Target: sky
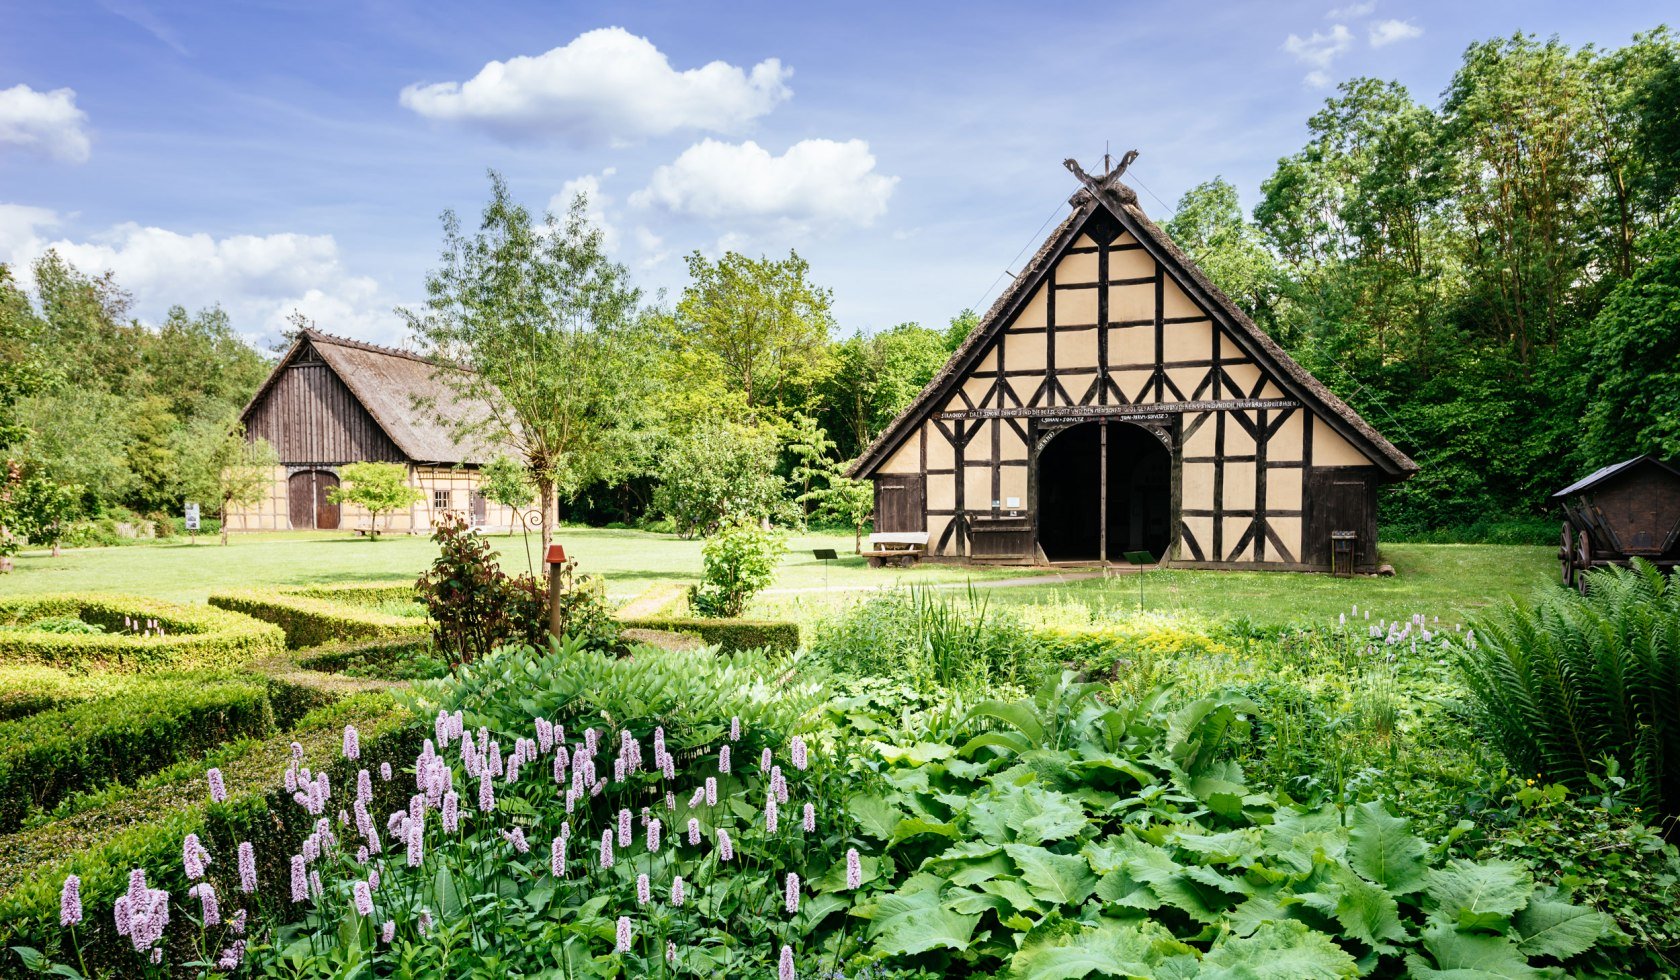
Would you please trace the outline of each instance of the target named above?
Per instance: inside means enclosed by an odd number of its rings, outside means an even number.
[[[52,247],[85,271],[113,271],[142,322],[157,323],[171,304],[224,307],[252,343],[271,343],[294,310],[329,332],[392,345],[406,341],[397,307],[418,304],[442,243],[440,213],[452,208],[470,224],[488,197],[487,169],[504,173],[515,196],[532,208],[562,207],[582,189],[613,253],[653,302],[681,292],[686,253],[802,254],[816,283],[832,289],[838,329],[873,331],[911,320],[939,327],[964,308],[984,309],[1061,213],[1077,184],[1060,163],[1070,155],[1095,171],[1105,152],[1141,151],[1129,174],[1147,211],[1163,220],[1183,192],[1218,175],[1234,183],[1249,209],[1276,161],[1303,146],[1306,120],[1342,80],[1365,75],[1402,81],[1419,100],[1435,105],[1469,43],[1519,31],[1611,48],[1662,22],[1660,4],[1555,0],[1401,3],[1392,0],[1256,3],[711,3],[476,2],[0,0],[0,257],[27,282],[27,264]]]

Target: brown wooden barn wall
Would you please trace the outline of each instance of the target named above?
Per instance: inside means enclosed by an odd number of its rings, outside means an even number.
[[[313,352],[305,350],[298,360],[284,370],[248,418],[248,434],[268,440],[285,466],[337,465],[360,461],[405,462],[403,455],[341,380],[323,361],[304,359]]]

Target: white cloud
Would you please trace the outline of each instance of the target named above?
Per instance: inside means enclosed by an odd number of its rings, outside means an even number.
[[[552,196],[547,209],[563,219],[577,194],[582,193],[587,199],[585,217],[593,225],[602,231],[603,245],[608,253],[615,253],[619,240],[617,229],[608,219],[605,209],[614,199],[602,191],[602,181],[613,176],[617,168],[608,167],[599,175],[586,175],[564,182],[559,192]]]
[[[1338,23],[1334,25],[1328,33],[1315,32],[1306,38],[1290,33],[1282,48],[1302,63],[1321,70],[1327,69],[1336,57],[1348,50],[1352,42],[1352,35],[1346,26]]]
[[[647,271],[662,265],[670,256],[670,250],[664,247],[664,239],[644,226],[638,226],[634,231],[633,238],[641,257],[637,263],[638,270]]]
[[[1355,19],[1369,15],[1376,9],[1377,3],[1373,0],[1365,0],[1365,2],[1358,2],[1331,9],[1325,15],[1327,19],[1336,20],[1342,20]]]
[[[45,92],[36,91],[23,83],[0,91],[0,146],[15,146],[52,158],[72,163],[84,163],[90,155],[90,139],[86,129],[87,115],[75,105],[76,92],[68,87]]]
[[[286,325],[286,317],[296,309],[328,331],[387,343],[400,339],[404,326],[392,310],[394,304],[373,278],[350,273],[333,236],[290,233],[214,237],[204,233],[186,234],[130,222],[118,225],[87,240],[46,239],[38,230],[61,223],[58,216],[44,209],[0,204],[0,261],[12,262],[27,285],[29,263],[52,248],[78,269],[88,273],[113,272],[118,285],[134,296],[136,314],[155,323],[173,303],[194,309],[220,303],[230,314],[236,328],[247,335],[273,335]]]
[[[655,206],[671,212],[706,219],[746,219],[785,222],[804,227],[816,222],[867,226],[884,212],[898,179],[875,172],[876,160],[863,140],[838,141],[814,139],[794,143],[783,155],[774,156],[751,140],[738,145],[708,139],[689,147],[673,163],[656,168],[647,187],[631,196],[630,203],[638,207]]]
[[[1398,42],[1417,38],[1423,34],[1422,28],[1405,21],[1390,18],[1373,24],[1369,28],[1369,43],[1374,49]]]
[[[1320,89],[1329,87],[1331,83],[1330,77],[1325,71],[1315,70],[1307,73],[1303,78],[1303,84],[1310,88]]]
[[[476,126],[504,138],[556,137],[582,144],[625,144],[638,139],[685,130],[736,132],[792,95],[785,82],[792,72],[772,57],[748,70],[719,61],[679,72],[649,40],[615,27],[590,31],[543,54],[490,62],[468,81],[409,85],[400,94],[400,104],[424,116]]]

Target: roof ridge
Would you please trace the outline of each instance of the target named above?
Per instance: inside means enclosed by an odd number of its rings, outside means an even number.
[[[402,349],[380,345],[365,341],[334,335],[311,326],[303,328],[300,334],[314,342],[324,342],[340,346],[409,359],[437,366],[437,362],[433,358]]]

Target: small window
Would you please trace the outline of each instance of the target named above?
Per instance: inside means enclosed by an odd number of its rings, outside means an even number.
[[[436,511],[444,511],[451,508],[451,491],[443,489],[433,491],[433,509]]]

